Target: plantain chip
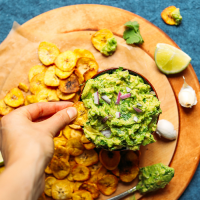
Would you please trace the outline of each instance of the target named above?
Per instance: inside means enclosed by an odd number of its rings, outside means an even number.
[[[87,139],[84,133],[81,138],[81,142],[84,144],[86,144],[90,143],[90,140]]]
[[[36,65],[34,66],[30,69],[28,74],[29,82],[31,82],[32,78],[38,74],[42,73],[43,72],[46,70],[45,66],[41,65]]]
[[[110,170],[114,170],[118,165],[120,161],[121,155],[120,157],[120,152],[118,151],[108,151],[101,149],[101,150],[99,154],[99,159],[102,164],[106,169]]]
[[[83,145],[79,140],[80,139],[74,138],[72,138],[68,140],[67,143],[66,147],[67,147],[69,154],[73,156],[77,156],[82,154],[84,150],[84,146]]]
[[[73,174],[72,175],[72,170],[77,164],[74,159],[74,157],[70,156],[69,162],[70,166],[70,172],[67,177],[67,178],[70,182],[74,181]]]
[[[172,12],[176,10],[176,7],[174,6],[170,6],[166,8],[162,11],[161,16],[165,23],[171,25],[177,25],[176,21],[172,18]]]
[[[52,174],[53,173],[50,167],[50,162],[45,169],[45,173],[50,174]]]
[[[65,182],[65,184],[67,184],[70,188],[72,193],[74,190],[74,183],[76,182],[70,181],[66,178],[65,179],[61,180]]]
[[[98,198],[99,194],[100,196],[99,190],[96,184],[95,183],[85,182],[81,185],[80,190],[85,190],[90,192],[92,196],[93,199]]]
[[[87,71],[92,70],[96,71],[97,74],[97,72],[99,67],[98,66],[97,62],[94,60],[90,58],[88,58],[82,57],[84,58],[79,58],[76,65],[75,73],[79,78],[79,83],[81,84],[85,81],[84,79],[84,75]]]
[[[81,165],[80,166],[79,164],[75,166],[72,170],[73,179],[76,181],[85,181],[89,179],[90,177],[90,171],[88,167]]]
[[[58,55],[58,56],[55,61],[56,66],[61,70],[65,72],[69,72],[72,71],[76,64],[77,58],[76,60],[76,55],[71,51],[66,51],[62,53]]]
[[[58,97],[55,89],[43,88],[45,89],[43,89],[38,92],[36,98],[37,96],[37,101],[40,102],[52,102],[59,101],[59,98]]]
[[[74,183],[74,189],[73,187],[74,191],[74,192],[78,191],[81,186],[83,183],[84,182],[80,182],[78,181]]]
[[[95,148],[95,145],[91,142],[90,143],[84,144],[83,144],[85,148],[85,149],[90,150]]]
[[[72,129],[68,126],[70,125],[66,125],[62,131],[63,135],[69,140],[71,137],[71,133]]]
[[[29,87],[24,83],[20,82],[22,83],[19,83],[18,88],[27,93],[29,91]]]
[[[1,99],[0,102],[0,115],[6,115],[10,113],[10,112],[14,110],[15,109],[11,107],[7,105],[6,105],[3,99]]]
[[[24,98],[23,94],[21,90],[17,88],[14,88],[10,90],[7,94],[4,99],[4,101],[7,105],[15,108],[20,106],[24,104]]]
[[[92,41],[93,46],[98,50],[101,51],[101,50],[106,44],[108,39],[112,38],[113,37],[113,33],[110,30],[106,29],[102,29],[93,34],[91,39]]]
[[[45,85],[54,87],[59,86],[59,81],[60,81],[58,77],[57,77],[55,73],[55,68],[57,67],[53,66],[50,66],[46,71],[44,77],[44,81]]]
[[[67,148],[62,146],[57,146],[59,147],[56,147],[54,151],[54,155],[60,159],[60,158],[64,158],[67,162],[69,160],[69,156]]]
[[[60,146],[65,147],[66,147],[67,141],[67,139],[58,137],[54,137],[53,141],[54,139],[54,147],[56,148]]]
[[[82,129],[82,127],[78,125],[72,124],[70,124],[69,127],[73,129]]]
[[[97,152],[93,149],[91,150],[84,150],[83,153],[78,156],[75,157],[75,161],[79,164],[81,164],[85,166],[90,166],[97,163],[98,161],[98,156]]]
[[[62,100],[67,100],[72,99],[75,95],[76,93],[67,94],[62,92],[58,89],[57,90],[57,96]]]
[[[77,92],[76,92],[75,96],[69,101],[71,101],[75,103],[79,101],[80,100],[81,92],[79,91]]]
[[[99,181],[103,176],[110,174],[106,168],[102,165],[98,170],[98,172],[97,177]]]
[[[87,114],[87,110],[84,105],[83,102],[78,101],[78,102],[73,105],[73,108],[74,106],[77,110],[77,115],[76,119],[72,122],[73,124],[83,126],[85,122],[86,122],[88,117]]]
[[[137,166],[130,166],[132,167],[128,166],[124,166],[123,168],[120,168],[120,177],[119,175],[120,180],[127,183],[133,181],[137,176],[139,172],[139,167]]]
[[[74,192],[73,196],[73,200],[93,200],[92,196],[91,196],[90,192],[83,190],[79,190],[75,192]]]
[[[41,42],[38,48],[38,53],[40,61],[45,65],[49,65],[53,64],[55,60],[59,54],[60,52],[58,48],[55,44],[48,42],[44,42],[46,41],[42,42]]]
[[[52,171],[54,176],[58,179],[63,179],[69,174],[70,170],[70,166],[67,160],[63,158],[59,158],[56,156],[55,155],[52,159],[50,166],[50,167]]]
[[[41,90],[47,87],[46,86],[44,83],[44,80],[45,72],[41,72],[43,73],[40,73],[36,75],[31,79],[30,86],[30,90],[32,94],[36,94]]]
[[[103,176],[100,180],[98,180],[97,186],[100,191],[105,195],[109,195],[113,194],[116,190],[118,185],[118,178],[113,175],[107,175]]]
[[[67,78],[73,73],[74,69],[70,70],[72,71],[66,72],[65,72],[56,67],[55,70],[55,74],[61,79],[66,79]]]
[[[86,81],[90,79],[97,74],[97,71],[93,69],[89,70],[84,74],[84,80]]]
[[[53,199],[57,200],[61,200],[62,199],[67,200],[72,198],[72,190],[70,186],[69,185],[68,183],[67,185],[65,180],[58,180],[53,184],[52,189],[52,195]]]
[[[40,200],[46,200],[46,197],[44,193],[42,193],[42,195],[37,199]]]
[[[45,186],[44,191],[47,196],[51,197],[52,195],[52,185],[56,182],[56,178],[50,176],[46,178],[45,181]]]
[[[37,102],[37,97],[34,95],[27,95],[25,99],[25,105],[34,104],[32,103],[37,103],[38,101]]]
[[[90,58],[94,60],[95,60],[95,58],[93,54],[88,50],[84,49],[76,49],[72,52],[74,52],[77,58],[78,59],[83,57]]]
[[[80,130],[76,129],[72,129],[71,132],[71,138],[75,138],[80,140],[83,134],[83,131],[79,129]]]
[[[93,173],[91,171],[91,176],[89,180],[87,181],[89,182],[97,184],[98,180],[98,171],[97,171]]]
[[[76,75],[72,74],[71,76],[64,80],[60,80],[59,89],[62,92],[67,94],[74,93],[80,90],[79,83],[77,78]]]
[[[89,168],[91,172],[91,174],[93,174],[97,172],[100,168],[102,165],[100,161],[99,162],[90,166],[89,167]]]
[[[120,175],[119,168],[117,167],[113,170],[110,171],[116,176],[119,177]]]

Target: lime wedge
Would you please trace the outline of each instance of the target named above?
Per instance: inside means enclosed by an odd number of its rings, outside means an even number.
[[[4,161],[1,153],[0,151],[0,166],[4,165]]]
[[[184,70],[189,64],[191,60],[191,57],[179,49],[176,48],[170,45],[162,43],[158,43],[155,51],[154,58],[157,66],[160,70],[161,71],[166,74],[175,74],[180,72]]]

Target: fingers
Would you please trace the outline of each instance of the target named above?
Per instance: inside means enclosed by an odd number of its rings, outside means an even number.
[[[72,107],[71,107],[64,109],[58,112],[48,119],[44,121],[38,123],[40,127],[41,125],[45,130],[49,131],[52,135],[53,136],[55,136],[57,132],[61,130],[61,129],[72,121],[76,118],[77,112],[76,108]]]
[[[26,106],[18,109],[13,112],[17,112],[28,118],[29,120],[33,121],[37,119],[38,118],[52,115],[58,112],[59,111],[64,109],[73,105],[73,103],[69,102],[40,102],[42,103],[37,103]]]

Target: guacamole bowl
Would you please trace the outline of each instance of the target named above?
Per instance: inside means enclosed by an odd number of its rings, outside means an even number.
[[[82,93],[81,98],[85,106],[88,110],[88,119],[83,128],[85,134],[88,139],[95,144],[96,148],[102,148],[110,151],[117,150],[123,150],[127,149],[132,150],[139,150],[141,145],[145,146],[146,145],[155,142],[155,140],[152,134],[156,129],[159,115],[161,113],[160,104],[157,94],[152,84],[143,76],[137,72],[120,67],[118,68],[113,68],[102,71],[97,74],[89,80],[86,83]]]

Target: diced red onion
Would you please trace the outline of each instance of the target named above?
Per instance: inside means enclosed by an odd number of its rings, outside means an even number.
[[[109,138],[111,135],[111,131],[109,130],[105,130],[103,131],[100,132],[106,137]]]
[[[135,111],[141,113],[139,112],[144,112],[140,109],[135,107],[133,107]]]
[[[112,115],[109,115],[107,116],[102,119],[102,123],[104,123],[110,118],[112,118]]]
[[[137,122],[138,122],[138,119],[135,115],[134,117],[134,121]]]
[[[101,96],[102,99],[109,104],[111,103],[111,101],[108,97],[107,95],[105,95]]]
[[[119,98],[124,99],[131,97],[131,95],[132,94],[128,93],[124,95],[123,95]]]
[[[136,104],[136,105],[141,107],[143,106],[139,103]]]
[[[116,118],[120,118],[120,114],[121,116],[120,112],[116,112]]]
[[[98,91],[94,93],[94,103],[98,105],[99,105],[99,96]]]
[[[119,92],[117,97],[116,104],[118,105],[120,101],[121,93],[122,92]]]
[[[126,86],[126,91],[129,93],[131,90],[131,88],[127,87]]]
[[[153,91],[151,91],[150,94],[155,95],[157,94]]]

